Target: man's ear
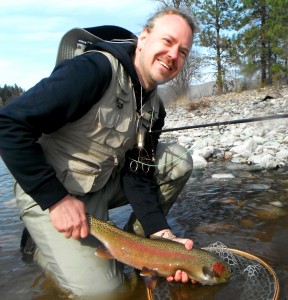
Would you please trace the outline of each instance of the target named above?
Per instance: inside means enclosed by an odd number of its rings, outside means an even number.
[[[148,30],[145,28],[144,28],[141,33],[139,37],[138,38],[138,43],[137,45],[140,51],[143,47],[143,45],[144,45],[148,34]]]

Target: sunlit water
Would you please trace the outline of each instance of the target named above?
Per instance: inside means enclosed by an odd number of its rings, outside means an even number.
[[[169,222],[177,236],[193,238],[196,247],[204,247],[217,241],[224,243],[227,247],[242,250],[257,256],[273,267],[280,283],[280,300],[288,299],[288,170],[283,169],[271,171],[254,171],[239,169],[230,170],[230,164],[212,163],[204,170],[194,172],[182,193],[168,216]],[[24,261],[19,247],[23,225],[19,218],[13,195],[13,179],[0,158],[0,299],[64,299],[68,296],[61,293],[33,262]],[[177,299],[185,300],[192,299],[243,299],[240,291],[233,293],[235,282],[224,285],[210,286],[204,286],[188,284],[167,284],[165,280],[159,280],[157,291],[154,296],[156,300]],[[116,299],[147,299],[146,289],[142,278],[134,275],[128,270],[126,284],[121,293],[117,295]],[[130,213],[130,208],[126,206],[111,212],[110,216],[119,227],[123,227]],[[236,177],[232,179],[213,180],[211,175],[216,173],[231,173]]]

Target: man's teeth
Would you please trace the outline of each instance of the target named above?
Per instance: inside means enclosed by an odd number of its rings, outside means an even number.
[[[164,62],[160,61],[161,66],[162,65],[169,70],[171,70],[171,67],[170,67],[166,64]]]

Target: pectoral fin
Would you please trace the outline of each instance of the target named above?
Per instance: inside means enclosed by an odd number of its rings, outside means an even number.
[[[141,272],[140,275],[143,276],[144,276],[144,281],[147,289],[151,291],[152,291],[156,288],[158,281],[157,276],[157,272],[153,270],[151,270],[147,268],[143,267]],[[150,299],[149,297],[148,299]]]
[[[157,272],[153,270],[149,269],[145,267],[143,267],[140,273],[141,276],[146,277],[157,276]]]
[[[102,245],[98,247],[97,248],[95,254],[96,256],[106,259],[115,259],[108,249],[103,245]]]

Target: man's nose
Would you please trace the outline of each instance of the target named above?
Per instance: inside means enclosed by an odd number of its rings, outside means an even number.
[[[179,51],[178,47],[176,46],[171,47],[169,49],[168,56],[172,59],[176,59],[178,55]]]

